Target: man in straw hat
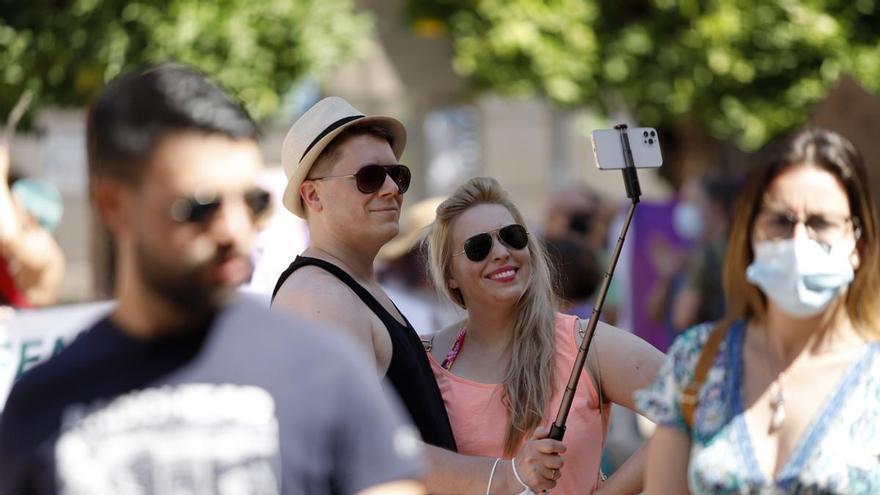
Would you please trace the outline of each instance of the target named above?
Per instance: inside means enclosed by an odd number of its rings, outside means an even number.
[[[328,97],[318,102],[293,124],[283,143],[282,162],[288,181],[283,200],[285,207],[308,222],[310,239],[307,249],[281,274],[273,295],[273,307],[292,311],[343,330],[364,347],[373,359],[379,375],[385,377],[398,393],[426,443],[430,467],[427,483],[430,493],[484,493],[492,473],[491,493],[518,493],[523,488],[515,479],[509,460],[499,464],[492,459],[454,455],[455,443],[444,405],[421,342],[415,330],[398,310],[376,280],[373,265],[380,248],[398,234],[401,204],[411,180],[410,170],[398,161],[405,147],[406,133],[402,124],[394,118],[364,115],[342,98]],[[520,463],[520,475],[533,489],[551,488],[555,483],[541,476],[542,461],[565,449],[560,442],[543,439],[530,441],[520,452],[533,462]]]
[[[0,422],[0,494],[210,493],[412,495],[422,493],[418,437],[383,396],[379,385],[366,377],[371,368],[346,340],[320,331],[315,323],[271,313],[254,302],[232,299],[236,288],[250,273],[248,254],[257,219],[267,206],[266,194],[253,186],[261,162],[256,127],[243,108],[202,74],[184,66],[169,64],[125,74],[109,85],[90,109],[87,126],[90,190],[98,215],[114,238],[116,307],[51,360],[24,374],[11,392]]]

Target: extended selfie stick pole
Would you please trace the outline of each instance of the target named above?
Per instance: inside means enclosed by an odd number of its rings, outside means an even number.
[[[632,219],[641,194],[638,178],[627,133],[627,124],[620,124],[614,127],[619,131],[625,165],[622,171],[627,195],[631,200],[625,221],[623,225],[598,294],[594,307],[578,351],[574,366],[555,420],[551,427],[549,437],[556,440],[562,440],[566,429],[565,425],[579,380],[588,352],[610,284],[619,257],[621,253],[626,234]]]

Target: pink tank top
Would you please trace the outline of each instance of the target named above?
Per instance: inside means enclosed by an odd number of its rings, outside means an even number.
[[[462,378],[445,369],[429,353],[429,360],[444,401],[460,454],[493,457],[503,457],[503,446],[508,416],[501,399],[503,391],[501,384],[484,384]],[[599,398],[589,374],[586,369],[582,373],[569,416],[564,441],[567,447],[562,475],[552,493],[562,495],[592,493],[598,485],[600,459],[608,426],[607,405],[600,415]],[[574,337],[576,316],[557,314],[555,327],[557,379],[554,394],[541,425],[549,426],[555,418],[563,393],[577,354],[577,345]]]

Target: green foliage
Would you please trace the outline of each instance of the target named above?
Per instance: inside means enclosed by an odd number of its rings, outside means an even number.
[[[355,54],[371,29],[371,18],[355,11],[351,0],[30,0],[0,0],[0,114],[5,115],[25,88],[34,89],[37,105],[83,105],[93,97],[103,84],[124,70],[136,65],[173,59],[196,66],[214,77],[243,101],[255,117],[264,118],[279,108],[281,96],[304,74],[320,76],[329,68]]]
[[[455,44],[455,68],[478,87],[516,95],[542,94],[560,105],[588,105],[608,111],[620,100],[635,114],[641,124],[663,126],[689,120],[705,125],[716,137],[732,138],[748,150],[759,146],[773,136],[804,122],[810,110],[842,73],[850,73],[871,90],[880,91],[880,4],[875,0],[617,0],[410,0],[411,21],[433,16],[444,22]]]

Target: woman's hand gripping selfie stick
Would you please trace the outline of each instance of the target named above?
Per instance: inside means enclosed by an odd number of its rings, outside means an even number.
[[[637,173],[628,137],[626,124],[620,124],[614,127],[619,133],[623,151],[624,165],[622,171],[627,195],[631,201],[627,214],[603,280],[583,338],[580,344],[577,356],[555,420],[551,427],[549,438],[562,441],[565,432],[567,419],[578,383],[599,318],[618,259],[621,253],[625,238],[641,194]]]

